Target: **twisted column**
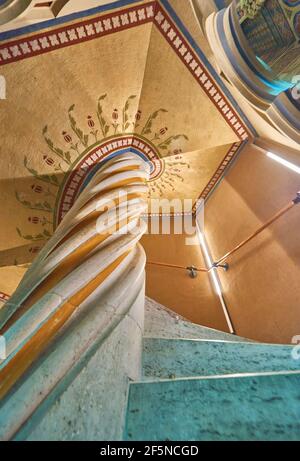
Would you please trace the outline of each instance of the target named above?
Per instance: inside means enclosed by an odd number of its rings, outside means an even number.
[[[6,339],[7,360],[0,362],[0,400],[14,393],[14,387],[17,383],[29,381],[26,374],[32,365],[43,364],[43,355],[55,341],[68,336],[69,329],[83,311],[90,315],[91,306],[101,306],[101,302],[111,306],[109,315],[103,312],[102,330],[106,332],[118,322],[113,315],[118,309],[117,304],[112,308],[114,299],[119,299],[118,284],[122,287],[122,297],[126,292],[129,304],[135,292],[139,290],[143,282],[145,257],[138,243],[147,226],[141,219],[141,215],[147,208],[146,200],[148,171],[147,164],[137,156],[131,153],[116,156],[105,164],[95,175],[30,268],[15,293],[0,312],[0,334]],[[68,360],[69,349],[61,366],[51,361],[54,376],[42,383],[40,393],[44,397],[78,357],[70,356]],[[39,398],[35,394],[35,403],[26,405],[26,410],[18,413],[20,419],[26,419],[39,403]],[[78,354],[85,348],[83,337],[82,344],[74,346]],[[126,309],[122,303],[122,310]],[[89,340],[91,344],[93,336]]]

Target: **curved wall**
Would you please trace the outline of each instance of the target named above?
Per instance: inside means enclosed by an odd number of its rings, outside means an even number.
[[[238,335],[265,342],[290,343],[293,336],[300,334],[300,291],[299,287],[300,269],[300,236],[299,231],[300,207],[295,208],[228,260],[230,267],[228,273],[220,272],[225,297],[234,326]],[[206,237],[214,257],[219,258],[254,231],[280,209],[293,199],[299,189],[299,175],[268,158],[263,151],[254,146],[247,146],[241,154],[238,161],[209,200],[206,207]],[[295,163],[299,162],[297,153],[289,155],[283,151],[277,153]]]

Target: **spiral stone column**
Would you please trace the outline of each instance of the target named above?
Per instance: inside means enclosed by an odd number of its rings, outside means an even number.
[[[0,363],[0,437],[5,440],[14,437],[40,406],[44,406],[43,414],[48,411],[50,395],[53,402],[59,385],[69,379],[70,373],[82,363],[86,366],[89,357],[93,355],[128,315],[135,331],[142,330],[142,323],[145,255],[138,243],[145,230],[146,225],[141,219],[141,215],[147,208],[146,200],[148,171],[147,164],[137,156],[129,153],[117,156],[105,163],[81,194],[27,273],[13,296],[0,311],[0,334],[5,338],[7,359]],[[61,388],[65,391],[67,383]],[[130,311],[134,304],[134,312]]]

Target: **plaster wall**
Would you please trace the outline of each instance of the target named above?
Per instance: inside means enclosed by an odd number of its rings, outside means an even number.
[[[300,236],[299,232],[300,210],[298,205],[254,240],[229,259],[230,269],[227,273],[219,272],[225,297],[234,326],[238,335],[265,342],[290,343],[293,336],[300,334],[300,290],[299,286],[300,268]],[[206,206],[205,221],[206,239],[216,260],[249,235],[296,196],[300,183],[298,174],[278,164],[266,156],[265,152],[250,144],[242,152],[238,160],[221,184],[208,201]],[[282,149],[280,155],[297,163],[296,152],[292,153]]]
[[[207,274],[200,274],[194,279],[190,278],[186,270],[155,266],[147,264],[146,269],[146,295],[191,321],[209,327],[228,332],[226,321],[218,298],[214,292]],[[186,245],[186,235],[176,235],[172,233],[169,235],[145,235],[142,239],[142,244],[146,252],[147,257],[147,261],[155,261],[160,263],[164,263],[188,266],[194,265],[198,267],[205,267],[205,265],[198,241],[193,245]]]
[[[293,337],[300,334],[300,291],[299,286],[300,266],[299,205],[292,210],[228,260],[231,269],[226,273],[220,270],[220,278],[226,303],[237,335],[262,342],[281,343],[291,343]],[[237,161],[219,186],[207,201],[205,209],[205,235],[214,260],[216,260],[247,237],[295,197],[300,185],[298,174],[278,164],[266,156],[266,151],[253,145],[245,146]],[[196,323],[228,332],[220,304],[209,279],[205,274],[199,274],[195,280],[191,279],[184,270],[147,265],[147,278],[146,291],[147,295],[181,315]],[[147,254],[147,260],[183,265],[205,266],[199,245],[191,246],[185,245],[185,235],[172,235],[145,235],[142,242]],[[271,150],[297,164],[298,152],[272,146]]]

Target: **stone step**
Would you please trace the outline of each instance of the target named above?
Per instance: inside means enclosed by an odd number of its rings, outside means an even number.
[[[300,440],[300,373],[291,372],[287,374],[278,374],[205,378],[173,380],[137,383],[130,384],[126,426],[124,436],[124,440],[173,441],[224,441]]]
[[[195,324],[191,322],[153,300],[147,297],[146,296],[145,309],[145,328],[144,337],[175,338],[200,339],[211,339],[237,341],[245,342],[249,340],[234,335]]]
[[[185,377],[223,375],[241,373],[253,373],[298,370],[300,373],[300,360],[295,360],[292,356],[293,346],[275,345],[207,340],[197,340],[154,338],[143,338],[143,376],[144,380],[171,379]]]

